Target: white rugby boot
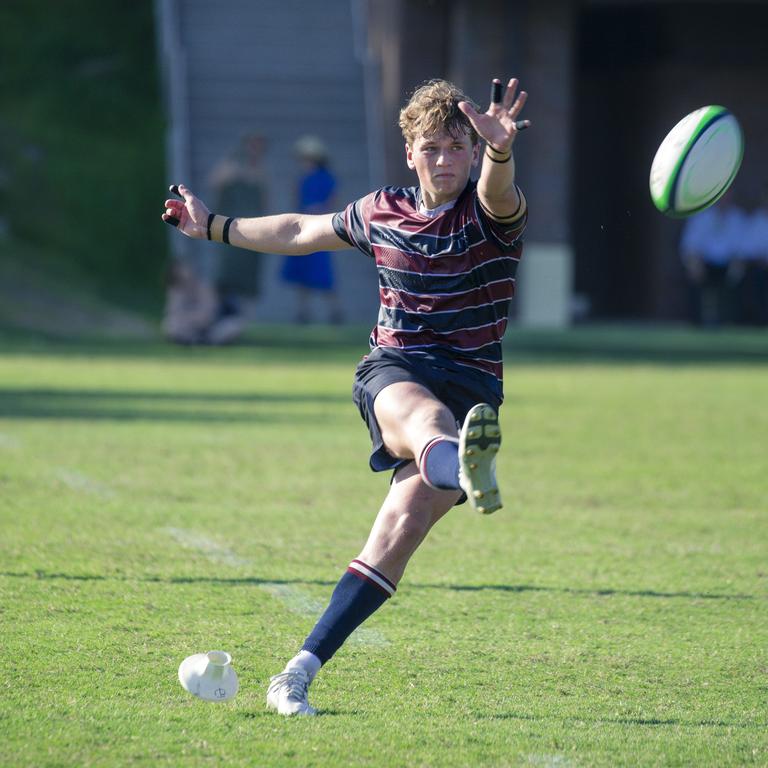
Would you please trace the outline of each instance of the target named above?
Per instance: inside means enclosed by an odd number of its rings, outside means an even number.
[[[490,514],[501,508],[502,504],[495,471],[496,458],[501,442],[501,433],[497,413],[493,407],[485,403],[481,403],[472,407],[468,413],[461,430],[459,439],[460,483],[472,508],[483,514]]]
[[[280,714],[287,716],[301,715],[314,716],[317,710],[308,704],[308,687],[311,681],[306,671],[300,668],[293,668],[271,677],[267,693],[267,708],[275,710]]]

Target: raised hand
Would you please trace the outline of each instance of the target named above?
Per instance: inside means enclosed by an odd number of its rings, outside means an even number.
[[[530,121],[526,120],[521,121],[517,119],[527,100],[527,92],[521,91],[517,95],[518,80],[514,78],[509,80],[506,90],[499,79],[494,79],[492,87],[492,99],[487,111],[479,114],[468,102],[459,102],[458,107],[466,115],[481,138],[499,153],[509,152],[518,132],[530,126]]]
[[[183,184],[170,186],[170,192],[183,197],[183,201],[176,199],[165,199],[165,211],[161,219],[168,224],[177,228],[184,234],[192,238],[203,239],[207,237],[207,230],[209,211],[203,202],[195,196]]]

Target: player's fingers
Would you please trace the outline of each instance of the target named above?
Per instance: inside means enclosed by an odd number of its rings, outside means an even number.
[[[515,127],[518,132],[526,129],[531,126],[531,120],[524,120],[515,122]]]
[[[162,214],[162,220],[166,223],[174,227],[178,227],[180,220],[174,216],[171,216],[167,214]]]
[[[490,99],[491,105],[498,104],[502,104],[502,92],[503,88],[501,80],[497,78],[494,78],[491,85],[491,94]]]
[[[190,202],[194,197],[193,193],[183,184],[179,184],[177,187],[178,193],[184,198],[185,202]]]
[[[509,112],[512,117],[515,117],[521,111],[527,100],[528,95],[526,91],[521,91],[514,103],[509,109]]]
[[[515,100],[515,96],[519,81],[515,78],[511,78],[508,82],[504,95],[502,104],[503,108],[509,110]]]
[[[171,192],[183,198],[185,202],[190,202],[194,197],[193,193],[183,184],[173,184],[168,188]]]
[[[465,115],[471,119],[477,117],[479,114],[473,107],[469,102],[463,101],[458,102],[458,107]]]

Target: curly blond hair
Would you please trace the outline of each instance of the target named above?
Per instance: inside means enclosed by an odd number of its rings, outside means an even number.
[[[478,136],[468,119],[458,107],[460,101],[468,101],[477,111],[479,107],[452,83],[441,79],[434,79],[426,82],[415,90],[407,104],[401,109],[399,117],[399,126],[408,145],[412,147],[417,138],[434,134],[444,129],[454,137],[464,134],[469,135],[474,146],[478,141]]]

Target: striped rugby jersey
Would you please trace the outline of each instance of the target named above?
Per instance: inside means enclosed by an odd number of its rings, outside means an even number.
[[[370,347],[397,347],[409,353],[448,353],[453,361],[493,377],[493,388],[501,391],[502,369],[502,338],[506,329],[509,306],[515,290],[515,274],[522,250],[522,236],[527,220],[527,209],[522,192],[520,210],[503,223],[491,219],[481,206],[476,189],[476,182],[470,181],[453,206],[433,216],[420,212],[420,188],[385,187],[353,202],[334,216],[333,225],[338,237],[375,259],[379,279],[380,309],[377,324],[371,334]]]

